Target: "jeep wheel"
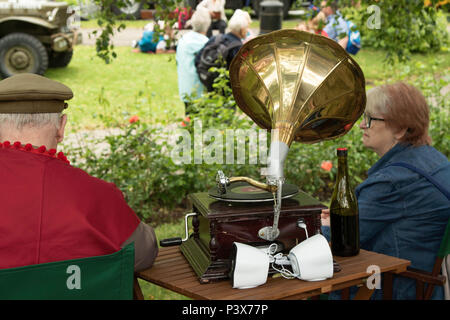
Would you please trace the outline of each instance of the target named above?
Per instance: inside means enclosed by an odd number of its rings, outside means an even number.
[[[3,37],[0,41],[0,75],[4,78],[20,73],[33,73],[43,75],[47,69],[48,65],[48,55],[46,50],[42,43],[36,38],[30,35],[23,33],[13,33]]]
[[[73,50],[69,51],[63,52],[52,52],[49,58],[49,67],[52,68],[57,68],[66,67],[70,62],[72,58],[73,54]]]
[[[123,7],[119,7],[113,4],[111,5],[111,9],[114,14],[118,15],[122,15],[127,19],[140,19],[141,15],[140,13],[142,9],[145,2],[146,1],[140,0],[127,0],[130,4]]]

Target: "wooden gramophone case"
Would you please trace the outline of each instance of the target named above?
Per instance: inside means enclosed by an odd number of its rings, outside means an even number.
[[[196,273],[201,283],[207,283],[214,280],[228,279],[231,268],[231,252],[234,241],[257,246],[267,245],[271,243],[258,237],[258,229],[273,224],[273,202],[250,203],[232,203],[214,200],[206,193],[195,193],[188,196],[193,212],[197,213],[192,220],[193,231],[188,240],[183,242],[180,249]],[[283,200],[279,224],[280,234],[276,241],[283,244],[284,250],[287,252],[298,243],[306,239],[305,230],[297,226],[297,220],[302,219],[306,225],[309,237],[320,232],[321,222],[320,218],[321,210],[327,208],[318,201],[305,193],[300,191],[295,197]]]

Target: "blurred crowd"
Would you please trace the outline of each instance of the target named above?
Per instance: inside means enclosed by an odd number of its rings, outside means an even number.
[[[206,74],[202,76],[201,69],[201,63],[208,59],[209,54],[212,58],[211,50],[225,50],[220,52],[226,67],[229,68],[231,61],[243,44],[256,36],[249,28],[252,20],[248,12],[240,9],[235,10],[229,21],[225,13],[225,0],[203,0],[197,2],[195,8],[180,8],[175,11],[177,22],[171,26],[162,21],[149,23],[145,26],[142,38],[133,42],[133,46],[137,52],[155,53],[176,53],[179,95],[187,110],[192,97],[200,97],[204,92],[213,90],[211,81]],[[321,7],[310,6],[311,19],[300,22],[294,29],[321,35],[332,39],[338,43],[350,53],[356,54],[360,47],[359,32],[352,32],[354,25],[344,19],[339,11],[337,1],[322,1]],[[174,29],[183,29],[187,31],[178,39],[174,39]]]

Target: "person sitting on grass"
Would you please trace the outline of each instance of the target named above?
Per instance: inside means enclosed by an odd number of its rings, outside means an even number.
[[[321,35],[327,37],[328,37],[328,35],[323,29],[324,25],[326,24],[326,20],[325,16],[323,12],[319,12],[315,17],[308,21],[302,21],[294,28],[297,30],[308,32]]]
[[[338,0],[329,0],[327,1],[321,1],[321,10],[327,19],[327,23],[323,29],[329,37],[338,43],[346,50],[349,39],[348,35],[349,31],[348,25],[346,21],[342,16],[338,9]]]
[[[175,53],[174,45],[169,46],[167,40],[173,39],[173,31],[168,24],[166,25],[163,21],[159,21],[158,24],[159,28],[164,31],[164,35],[160,34],[158,39],[157,37],[155,41],[155,23],[152,22],[147,24],[144,28],[144,31],[142,37],[139,41],[133,40],[132,47],[137,48],[136,52],[151,53]]]
[[[57,152],[58,144],[63,141],[67,115],[61,113],[67,106],[66,100],[73,98],[72,90],[61,83],[33,74],[22,73],[0,81],[0,200],[1,204],[0,245],[0,269],[12,268],[31,265],[112,254],[134,241],[135,255],[135,270],[140,271],[151,267],[158,253],[157,240],[153,229],[139,219],[125,201],[122,193],[115,185],[96,178],[73,166],[62,152]]]

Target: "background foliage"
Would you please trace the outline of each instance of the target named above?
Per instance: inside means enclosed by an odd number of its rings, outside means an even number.
[[[379,48],[386,51],[386,59],[390,64],[396,60],[403,62],[407,60],[412,52],[429,52],[447,48],[449,41],[447,30],[447,23],[445,14],[434,5],[439,1],[432,1],[428,6],[421,0],[390,0],[368,1],[359,1],[359,5],[353,5],[354,1],[344,0],[340,2],[342,7],[341,12],[345,18],[354,22],[358,27],[361,34],[363,46],[368,47]],[[379,27],[374,26],[376,11],[369,9],[372,5],[379,7]]]
[[[339,7],[345,18],[354,22],[361,32],[363,45],[371,47],[385,49],[387,62],[391,63],[395,60],[404,61],[409,58],[411,52],[426,52],[448,47],[449,37],[446,31],[446,17],[438,7],[440,0],[339,0]],[[97,23],[101,30],[96,42],[97,55],[108,64],[117,56],[111,38],[115,29],[120,30],[125,28],[125,24],[119,21],[120,17],[115,16],[111,10],[112,2],[118,6],[124,6],[130,0],[92,0],[103,9],[97,15]],[[166,21],[171,26],[177,19],[173,14],[175,8],[184,6],[185,0],[160,0],[155,3],[156,14],[154,19]],[[379,10],[381,22],[379,28],[374,28],[370,23],[373,19],[374,12],[367,9],[375,4]],[[159,26],[155,24],[155,40],[159,35]],[[320,8],[321,0],[313,0],[313,4]],[[329,4],[333,0],[328,0]],[[445,5],[447,10],[449,5]]]
[[[181,119],[177,127],[165,127],[138,121],[124,125],[117,122],[115,126],[121,128],[120,132],[92,141],[97,145],[105,144],[108,146],[100,155],[85,147],[67,147],[74,163],[91,174],[102,179],[113,182],[124,192],[127,201],[140,217],[148,222],[159,223],[168,217],[168,213],[180,206],[180,215],[187,194],[195,192],[203,192],[215,186],[215,176],[218,169],[223,170],[227,176],[249,176],[264,182],[259,172],[261,165],[249,165],[247,149],[245,164],[195,164],[193,160],[189,163],[174,163],[171,153],[177,142],[174,138],[175,129],[187,130],[191,137],[191,159],[194,159],[194,150],[200,146],[194,144],[194,121],[201,119],[204,131],[210,128],[221,130],[241,128],[246,129],[255,128],[253,122],[237,108],[228,83],[228,71],[219,68],[220,75],[216,80],[215,91],[191,101],[190,118]],[[354,187],[366,178],[366,172],[377,160],[375,153],[364,148],[361,142],[361,131],[355,126],[348,134],[338,139],[310,145],[293,143],[289,152],[285,167],[286,181],[297,185],[302,189],[325,202],[329,200],[334,184],[337,163],[335,154],[337,147],[348,147],[349,153],[350,173]],[[435,76],[438,61],[430,66],[417,62],[412,69],[410,65],[397,66],[394,81],[404,79],[419,88],[425,95],[430,105],[431,115],[430,134],[434,141],[433,145],[448,157],[450,156],[449,116],[450,102],[440,91],[450,82],[444,77],[440,78]],[[334,164],[330,172],[320,168],[323,161],[330,161]],[[110,128],[115,120],[104,116],[103,120]],[[205,146],[213,141],[204,141]],[[414,76],[417,72],[421,73],[420,77]]]

